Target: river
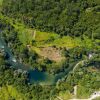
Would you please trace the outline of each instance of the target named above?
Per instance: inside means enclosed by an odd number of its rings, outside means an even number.
[[[72,69],[74,65],[73,66],[68,68],[68,69],[65,70],[65,72],[60,72],[60,73],[55,75],[47,73],[48,72],[42,72],[38,70],[32,70],[30,66],[28,67],[27,67],[16,60],[12,53],[10,49],[5,42],[3,37],[0,36],[0,49],[4,49],[5,50],[3,51],[7,53],[9,57],[8,60],[11,65],[16,69],[20,69],[24,71],[27,71],[29,74],[29,79],[30,83],[33,83],[45,85],[52,85],[56,84],[57,81],[62,78],[66,75],[67,75],[68,72]]]

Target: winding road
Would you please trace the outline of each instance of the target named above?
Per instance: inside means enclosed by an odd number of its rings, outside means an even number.
[[[73,72],[75,72],[75,71],[80,65],[83,66],[85,64],[83,63],[87,61],[88,60],[83,60],[79,62],[78,62],[73,69]]]
[[[85,99],[75,99],[77,98],[69,99],[70,100],[93,100],[99,97],[100,97],[100,91],[97,91],[93,93],[90,97],[91,98]],[[61,97],[57,96],[57,99],[59,100],[63,100]]]
[[[88,60],[89,61],[95,57],[95,54],[90,57],[86,58],[86,60],[82,60],[80,61],[74,66],[73,71],[74,73],[75,71],[78,67],[83,66],[86,64],[88,64]]]

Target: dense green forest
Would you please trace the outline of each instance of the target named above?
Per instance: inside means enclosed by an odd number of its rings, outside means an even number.
[[[55,32],[61,35],[61,36],[64,35],[77,36],[81,36],[85,35],[91,38],[100,38],[98,37],[99,33],[99,29],[100,23],[99,24],[100,16],[100,12],[99,14],[100,8],[100,1],[98,0],[51,0],[53,1],[47,0],[23,0],[15,0],[17,1],[11,0],[7,0],[9,1],[4,0],[4,3],[3,12],[1,12],[8,16],[16,18],[20,18],[20,20],[23,20],[25,24],[29,25],[31,27],[39,29],[43,31],[46,31]]]
[[[83,99],[89,98],[91,94],[92,94],[96,91],[100,91],[100,32],[100,0],[0,0],[0,100],[59,100],[60,97],[63,100],[68,100],[72,98],[85,98]],[[48,73],[50,79],[51,75],[55,77],[55,84],[49,84],[45,83],[45,85],[33,82],[32,84],[29,77],[30,73],[22,69],[21,65],[22,64],[29,70],[37,70],[44,73]],[[77,88],[77,94],[75,97],[74,90],[75,85]],[[15,58],[15,60],[10,61],[12,54]],[[16,64],[16,60],[21,64],[13,65],[12,61]],[[60,74],[65,74],[60,77]],[[3,42],[4,48],[2,45]],[[59,77],[56,77],[58,75]]]

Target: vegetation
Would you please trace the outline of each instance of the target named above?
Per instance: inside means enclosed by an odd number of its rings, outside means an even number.
[[[0,0],[0,100],[17,100],[21,99],[22,100],[55,100],[59,97],[64,100],[68,100],[75,97],[74,92],[74,87],[77,86],[77,93],[76,97],[81,99],[82,98],[88,98],[92,93],[96,91],[100,91],[100,57],[99,59],[100,51],[100,45],[99,47],[100,41],[100,1],[98,0],[40,0]],[[30,74],[29,70],[32,70],[32,69],[40,72],[47,73],[50,75],[53,75],[55,79],[55,85],[51,85],[51,86],[47,84],[45,85],[33,82],[32,84],[30,81]],[[7,51],[8,48],[10,50],[17,61],[10,62],[11,57]],[[79,62],[85,61],[84,64],[79,64],[77,69],[74,72],[73,69]],[[2,39],[4,40],[7,47],[6,51],[2,44]],[[22,69],[22,66],[27,67],[28,70],[26,71]],[[14,66],[19,62],[18,68]]]

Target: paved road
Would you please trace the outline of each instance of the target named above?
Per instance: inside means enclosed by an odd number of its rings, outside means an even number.
[[[83,61],[79,61],[75,66],[73,69],[73,73],[79,66],[80,65],[82,65],[83,67],[84,63],[85,62],[88,60],[81,60]]]
[[[91,98],[85,99],[69,99],[72,100],[93,100],[97,98],[98,97],[100,97],[100,91],[96,91],[98,92],[94,92],[90,97]]]
[[[89,100],[92,100],[98,97],[100,97],[100,91],[96,92],[95,92],[90,96]]]

